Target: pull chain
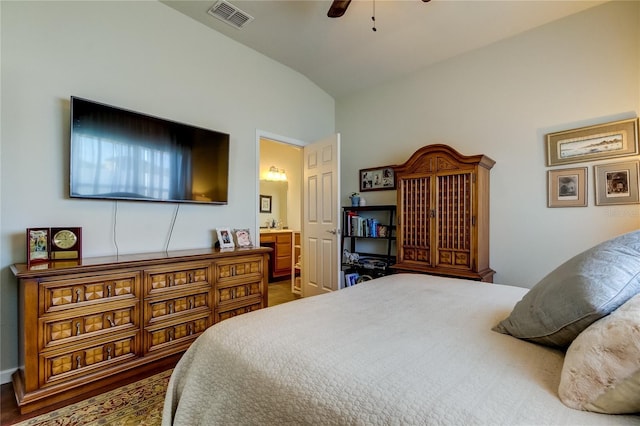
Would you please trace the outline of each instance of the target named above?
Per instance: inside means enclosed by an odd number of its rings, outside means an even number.
[[[377,30],[375,22],[375,0],[373,0],[373,10],[371,20],[372,18],[373,25],[372,29],[375,33]]]

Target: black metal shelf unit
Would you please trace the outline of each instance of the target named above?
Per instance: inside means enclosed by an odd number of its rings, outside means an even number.
[[[391,273],[390,266],[395,263],[396,219],[396,205],[374,205],[370,206],[347,206],[343,208],[341,248],[342,248],[342,268],[345,273],[355,272],[361,275],[366,275],[373,278]],[[348,255],[357,253],[358,260],[350,259]]]

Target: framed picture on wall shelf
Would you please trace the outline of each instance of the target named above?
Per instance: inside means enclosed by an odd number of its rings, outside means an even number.
[[[272,211],[272,196],[266,195],[260,195],[260,213],[271,213]]]
[[[547,166],[552,166],[618,157],[638,155],[638,118],[634,118],[592,126],[547,134],[546,141]]]
[[[587,207],[587,167],[581,167],[579,168],[549,170],[547,173],[548,187],[548,207]]]
[[[639,182],[638,184],[640,161],[626,161],[628,162],[613,163],[594,166],[595,173],[595,183],[596,205],[636,204],[640,202],[639,193]]]
[[[384,166],[384,167],[361,169],[359,172],[359,184],[361,192],[367,191],[384,190],[392,190],[396,189],[395,173],[392,166]]]
[[[235,247],[233,235],[232,234],[230,228],[225,227],[223,228],[219,228],[215,231],[217,231],[218,241],[221,248],[233,248]]]

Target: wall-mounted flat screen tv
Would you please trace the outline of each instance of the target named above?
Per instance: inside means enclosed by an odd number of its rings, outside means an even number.
[[[147,201],[228,204],[229,134],[222,133],[143,114],[76,97],[71,97],[70,186],[70,197],[77,198],[139,200]]]

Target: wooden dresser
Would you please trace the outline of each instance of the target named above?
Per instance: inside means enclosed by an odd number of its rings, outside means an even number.
[[[489,264],[489,196],[490,170],[496,162],[485,155],[466,156],[445,145],[437,144],[423,147],[415,152],[405,164],[394,167],[397,184],[397,261],[393,268],[399,271],[418,272],[492,282],[494,273]]]
[[[230,250],[207,249],[83,259],[79,262],[59,262],[29,267],[24,264],[11,265],[11,270],[19,281],[20,325],[20,361],[24,367],[13,374],[13,384],[20,411],[24,414],[114,383],[130,375],[154,368],[160,363],[183,353],[197,337],[213,324],[236,315],[267,307],[268,258],[271,249],[262,247]]]

